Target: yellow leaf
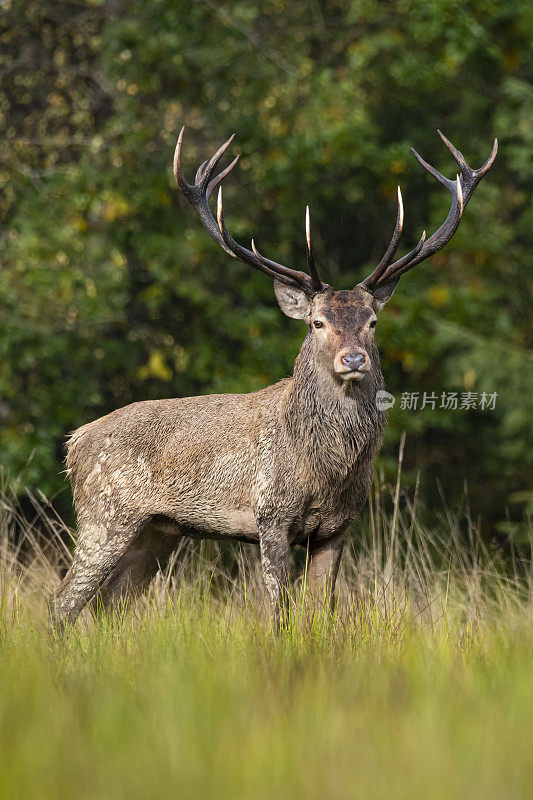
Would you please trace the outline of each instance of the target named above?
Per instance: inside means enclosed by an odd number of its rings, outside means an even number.
[[[415,355],[411,352],[407,351],[402,354],[402,364],[405,370],[411,371],[415,364]]]
[[[157,378],[164,381],[168,381],[172,379],[173,373],[167,364],[164,356],[161,351],[156,349],[150,353],[148,364],[143,366],[138,369],[138,375],[141,380],[145,380],[151,378]]]
[[[128,201],[120,195],[116,194],[111,194],[107,199],[105,210],[105,219],[110,222],[125,216],[127,215],[130,209]]]
[[[469,369],[464,373],[463,382],[465,389],[470,390],[474,386],[476,381],[477,375],[474,369]]]
[[[443,286],[433,286],[429,291],[429,295],[431,303],[434,307],[439,308],[443,306],[448,302],[449,298],[449,291],[447,287]]]
[[[405,162],[402,160],[393,160],[390,165],[390,169],[393,174],[400,174],[404,172],[405,170]]]

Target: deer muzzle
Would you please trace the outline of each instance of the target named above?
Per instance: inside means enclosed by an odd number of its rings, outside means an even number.
[[[352,348],[354,349],[340,351],[335,358],[334,365],[335,372],[344,380],[361,380],[369,372],[371,367],[370,360],[365,350]]]

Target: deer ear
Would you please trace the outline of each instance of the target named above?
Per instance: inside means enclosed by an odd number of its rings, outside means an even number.
[[[388,302],[394,291],[398,282],[399,278],[398,278],[372,290],[372,294],[374,298],[375,311],[380,311],[386,304]]]
[[[289,317],[296,319],[307,319],[311,312],[311,301],[303,291],[296,287],[290,287],[274,279],[274,289],[278,303],[283,313]]]

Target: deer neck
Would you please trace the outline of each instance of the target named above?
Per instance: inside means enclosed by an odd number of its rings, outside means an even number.
[[[375,399],[377,390],[383,387],[383,379],[379,366],[379,356],[375,346],[371,356],[374,370],[361,381],[341,382],[327,369],[318,363],[314,353],[311,337],[307,336],[297,358],[284,412],[286,430],[296,446],[319,473],[333,480],[350,473],[360,458],[366,453],[372,458],[380,444],[385,421],[385,414],[377,409]]]

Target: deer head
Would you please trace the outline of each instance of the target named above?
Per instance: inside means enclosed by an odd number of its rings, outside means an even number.
[[[224,220],[221,186],[218,191],[217,220],[211,213],[209,199],[214,189],[237,163],[239,155],[221,173],[214,174],[219,161],[233,140],[233,134],[211,158],[199,167],[192,185],[184,179],[181,168],[181,154],[184,131],[183,127],[177,142],[174,159],[174,176],[184,195],[197,211],[204,226],[213,239],[231,256],[265,273],[274,279],[274,290],[281,309],[287,316],[306,321],[315,359],[339,381],[361,381],[372,369],[373,337],[378,313],[389,300],[401,276],[413,267],[436,253],[448,243],[458,228],[464,209],[476,187],[492,165],[497,153],[497,138],[485,164],[478,170],[471,169],[462,155],[439,130],[439,135],[457,163],[460,171],[454,181],[445,177],[412,150],[419,163],[451,193],[451,206],[446,221],[426,240],[425,231],[415,249],[393,262],[402,231],[404,215],[402,196],[399,186],[397,219],[392,239],[382,259],[370,275],[350,290],[335,291],[320,279],[311,241],[309,207],[306,208],[306,233],[307,273],[289,268],[267,258],[259,253],[252,238],[251,249],[244,248],[230,236]]]

